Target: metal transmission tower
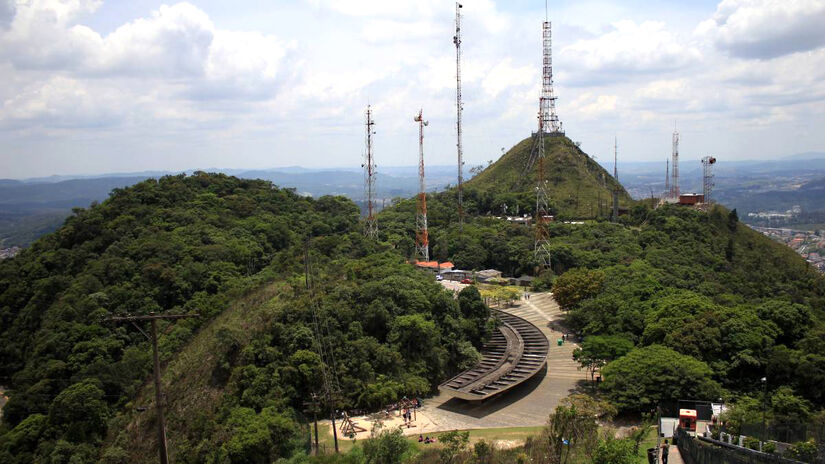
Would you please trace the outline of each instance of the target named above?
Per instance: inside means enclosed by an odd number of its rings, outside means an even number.
[[[543,23],[543,61],[542,84],[542,93],[540,101],[541,114],[542,122],[541,126],[543,130],[552,136],[564,135],[561,123],[557,115],[555,106],[557,97],[554,95],[553,84],[552,57],[552,42],[551,23],[547,18],[547,5],[546,7],[546,17]]]
[[[423,110],[420,110],[418,114],[414,117],[414,121],[418,123],[419,131],[419,192],[417,201],[416,220],[416,255],[424,261],[429,261],[429,255],[426,195],[423,140],[423,128],[428,125],[428,121],[423,120]]]
[[[679,146],[680,136],[678,131],[674,130],[672,138],[672,147],[671,190],[671,197],[678,200],[680,195],[679,182],[679,171],[678,167],[679,155]]]
[[[617,161],[617,138],[614,138],[614,177],[615,185],[613,191],[613,202],[612,221],[615,222],[618,220],[619,208],[618,200],[619,198],[619,191],[620,185],[618,180]]]
[[[549,220],[548,207],[549,201],[546,185],[544,165],[545,161],[543,117],[542,112],[539,112],[538,123],[539,121],[539,129],[537,134],[538,148],[538,153],[536,177],[537,182],[536,187],[536,208],[534,254],[535,260],[541,267],[551,267],[551,257],[549,239],[548,233],[546,225]]]
[[[712,167],[716,162],[716,158],[711,156],[706,156],[702,158],[701,162],[703,166],[703,202],[706,206],[711,204],[711,192],[714,185],[714,176],[712,171]]]
[[[666,197],[670,196],[670,174],[669,169],[670,163],[669,165],[670,160],[666,158],[666,170],[665,183],[664,196]]]
[[[551,24],[548,19],[547,10],[546,4],[546,16],[543,25],[543,50],[542,89],[538,119],[538,129],[535,141],[538,150],[533,150],[535,157],[528,160],[528,169],[537,159],[536,183],[536,214],[534,254],[537,263],[544,267],[551,267],[550,249],[546,224],[549,220],[549,199],[545,176],[545,148],[544,135],[559,136],[564,135],[561,123],[556,115],[555,106],[556,98],[553,91],[552,62],[552,43]]]
[[[368,105],[365,115],[366,137],[366,148],[365,161],[362,166],[365,170],[365,193],[367,204],[367,215],[364,232],[366,236],[373,239],[377,238],[378,229],[374,209],[375,182],[376,166],[373,155],[372,148],[372,135],[374,135],[373,126],[375,123],[372,119],[371,107]]]
[[[461,12],[462,4],[456,2],[456,15],[455,19],[456,31],[453,40],[456,47],[456,100],[457,118],[456,122],[457,132],[457,151],[458,173],[457,193],[459,225],[463,227],[464,216],[463,203],[463,164],[462,137],[462,110],[463,112],[461,84]]]

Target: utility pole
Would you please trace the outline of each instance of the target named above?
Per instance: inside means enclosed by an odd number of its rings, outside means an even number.
[[[617,137],[614,137],[614,177],[615,185],[613,191],[613,203],[612,222],[618,222],[619,206],[618,202],[619,196],[619,191],[620,185],[618,180],[617,161]]]
[[[305,282],[310,301],[312,311],[315,341],[317,345],[317,350],[322,362],[322,369],[321,367],[325,395],[327,404],[330,408],[330,416],[335,448],[335,454],[339,453],[339,449],[335,416],[336,412],[335,407],[333,388],[330,377],[336,375],[335,372],[328,373],[328,360],[333,357],[332,353],[327,354],[324,345],[322,329],[319,319],[317,304],[314,297],[314,287],[312,277],[309,251],[310,241],[308,237],[305,246]],[[334,379],[337,386],[337,376]],[[317,442],[317,429],[316,431],[316,444]]]
[[[672,137],[672,177],[671,186],[672,198],[678,200],[680,195],[679,178],[679,169],[678,165],[679,161],[679,149],[680,135],[678,131],[674,130]]]
[[[319,451],[318,424],[317,414],[319,411],[319,402],[317,393],[311,393],[311,401],[303,402],[306,407],[305,412],[313,414],[314,430],[314,443],[315,455],[318,455]]]
[[[366,137],[366,147],[365,162],[362,166],[365,170],[365,191],[367,203],[367,215],[364,232],[367,237],[376,240],[378,232],[377,221],[374,214],[375,176],[376,167],[372,151],[372,135],[374,135],[373,126],[376,123],[372,119],[372,114],[371,107],[368,105],[365,115]]]
[[[413,121],[418,123],[419,133],[419,190],[416,215],[416,255],[426,262],[429,261],[429,255],[427,215],[426,192],[424,161],[423,138],[423,128],[428,125],[428,121],[423,120],[423,109],[418,112]]]
[[[456,121],[457,135],[457,147],[458,179],[457,188],[458,210],[459,228],[463,230],[464,215],[463,202],[463,166],[462,135],[462,113],[463,109],[461,85],[461,11],[463,4],[456,2],[456,15],[455,20],[456,30],[453,39],[456,49],[456,101],[457,117]]]
[[[151,311],[148,315],[136,316],[112,317],[105,319],[105,321],[114,322],[129,322],[134,326],[152,343],[153,351],[154,377],[155,396],[158,425],[158,434],[159,452],[160,464],[169,464],[166,434],[166,426],[162,403],[161,381],[157,337],[157,320],[161,319],[170,320],[199,317],[199,314],[194,314],[158,315]],[[135,323],[140,321],[150,321],[151,332],[151,336],[147,334]]]

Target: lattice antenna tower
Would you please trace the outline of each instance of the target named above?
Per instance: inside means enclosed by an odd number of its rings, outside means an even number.
[[[620,185],[618,180],[617,159],[617,137],[614,137],[614,177],[615,185],[613,191],[613,202],[612,221],[615,222],[618,220],[619,208],[618,199],[619,201],[619,193]]]
[[[666,158],[666,170],[665,183],[665,187],[664,192],[665,196],[669,196],[671,194],[670,189],[670,173],[669,169],[670,165],[670,160]]]
[[[456,2],[456,9],[455,24],[456,28],[453,40],[456,47],[456,103],[457,117],[456,121],[457,135],[457,149],[458,177],[457,188],[458,212],[459,226],[463,227],[464,216],[463,203],[463,166],[462,135],[462,113],[463,109],[461,85],[461,10],[464,6],[460,3]]]
[[[429,249],[427,215],[426,192],[423,139],[424,137],[424,127],[428,125],[428,121],[423,120],[423,110],[420,110],[418,114],[414,117],[414,121],[418,123],[419,135],[419,192],[417,200],[416,219],[416,257],[424,261],[429,261]]]
[[[544,123],[543,115],[540,110],[538,117],[538,122],[539,126],[537,135],[538,149],[538,154],[536,176],[536,207],[535,230],[534,257],[537,264],[541,267],[547,268],[551,266],[551,257],[549,239],[547,227],[547,222],[549,222],[549,201],[545,176],[545,154],[543,132],[544,134],[543,121]]]
[[[712,188],[715,186],[714,181],[714,175],[712,171],[712,167],[716,162],[716,158],[712,156],[706,156],[702,158],[701,162],[703,166],[703,202],[707,207],[712,203],[711,198]]]
[[[672,145],[671,190],[671,196],[676,199],[678,199],[680,195],[679,180],[679,168],[678,164],[679,160],[679,149],[680,135],[678,131],[674,130],[672,138]]]
[[[553,84],[552,55],[552,38],[551,23],[548,18],[547,2],[545,2],[546,17],[543,23],[543,58],[542,81],[542,92],[540,102],[542,125],[544,131],[552,136],[564,135],[562,124],[559,119],[556,112],[556,102],[557,98],[554,93]]]
[[[366,139],[366,144],[365,161],[363,165],[365,177],[365,195],[367,203],[367,219],[366,217],[364,232],[366,236],[373,239],[377,238],[378,228],[375,216],[375,189],[376,167],[373,152],[373,135],[375,135],[373,128],[375,123],[372,117],[372,111],[370,106],[368,105],[365,115]]]

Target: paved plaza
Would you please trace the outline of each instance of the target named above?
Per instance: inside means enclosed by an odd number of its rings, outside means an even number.
[[[521,299],[512,306],[497,308],[528,320],[539,328],[547,337],[550,343],[546,366],[532,378],[500,395],[482,402],[471,402],[440,394],[424,400],[421,408],[416,411],[412,427],[405,427],[397,411],[384,421],[384,428],[400,426],[406,435],[426,434],[457,429],[540,426],[545,425],[549,415],[563,398],[574,392],[580,383],[587,380],[586,374],[572,359],[572,352],[577,347],[574,343],[566,342],[561,346],[557,346],[557,339],[561,338],[561,332],[551,329],[551,322],[561,316],[561,310],[550,293],[532,293],[529,300]],[[371,427],[370,419],[363,417],[354,417],[355,422],[368,430],[355,435],[357,439],[368,438]]]
[[[529,380],[498,396],[483,402],[470,402],[441,395],[425,400],[422,407],[418,412],[419,416],[417,423],[422,430],[431,431],[501,427],[536,426],[545,425],[549,415],[564,397],[575,391],[580,381],[586,381],[586,375],[571,358],[576,345],[567,341],[559,347],[555,341],[563,335],[550,327],[552,321],[561,316],[561,310],[550,293],[532,293],[529,300],[521,299],[514,306],[497,308],[525,319],[540,328],[550,342],[546,367]]]

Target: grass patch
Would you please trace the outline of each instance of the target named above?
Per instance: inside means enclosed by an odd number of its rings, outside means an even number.
[[[543,426],[533,426],[529,427],[515,427],[480,429],[470,429],[470,445],[482,440],[490,442],[497,441],[507,441],[518,442],[520,447],[528,436],[537,435],[543,428]],[[334,441],[330,429],[330,424],[319,424],[319,447],[322,453],[330,454],[334,452]],[[346,453],[364,439],[354,441],[347,438],[343,438],[339,436],[339,452]],[[420,450],[441,447],[440,443],[428,444],[419,443],[417,434],[406,437],[410,442]],[[438,437],[447,431],[442,432],[424,433],[423,435],[431,437]]]

